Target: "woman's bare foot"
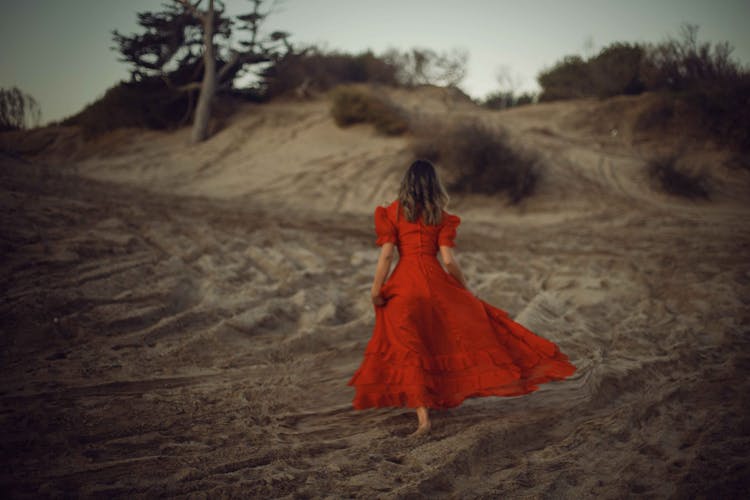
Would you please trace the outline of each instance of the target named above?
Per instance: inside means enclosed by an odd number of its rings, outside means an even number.
[[[431,427],[431,423],[429,419],[427,407],[420,407],[416,409],[419,424],[417,430],[410,434],[409,437],[417,437],[426,434],[430,431]]]
[[[411,433],[408,437],[418,437],[427,434],[431,429],[431,424],[432,423],[428,422],[425,424],[420,424],[417,429],[417,430]]]

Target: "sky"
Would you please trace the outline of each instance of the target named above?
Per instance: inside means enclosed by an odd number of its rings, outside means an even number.
[[[668,36],[677,36],[683,23],[699,25],[699,40],[714,42],[728,41],[734,48],[733,56],[743,64],[750,65],[750,32],[746,24],[750,16],[750,0],[336,0],[277,0],[265,24],[265,29],[288,31],[294,44],[316,43],[329,49],[358,52],[370,49],[379,54],[390,48],[405,50],[416,46],[445,52],[456,48],[468,51],[468,74],[459,87],[476,99],[498,89],[498,71],[510,75],[516,91],[537,91],[536,75],[568,54],[592,55],[611,42],[660,42]],[[119,55],[113,48],[112,29],[128,34],[140,32],[135,13],[159,9],[164,0],[0,0],[0,88],[18,87],[38,100],[44,123],[72,115],[102,95],[110,87],[129,76],[128,66],[118,60]],[[249,0],[225,0],[229,15],[249,12]]]

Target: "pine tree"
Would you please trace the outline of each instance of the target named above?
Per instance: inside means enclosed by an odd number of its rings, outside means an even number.
[[[269,12],[262,12],[264,0],[250,0],[253,8],[251,12],[233,19],[226,16],[224,3],[219,0],[208,0],[206,8],[201,8],[202,0],[175,0],[164,5],[162,12],[143,12],[138,14],[138,24],[144,28],[145,33],[127,36],[114,31],[113,36],[123,60],[131,65],[131,81],[152,81],[157,78],[162,80],[165,86],[178,92],[187,92],[190,96],[190,111],[194,114],[192,142],[200,142],[207,138],[213,100],[217,93],[232,93],[235,79],[253,65],[275,61],[293,49],[288,40],[288,33],[278,31],[261,38],[260,29]],[[236,49],[229,44],[234,25],[239,31],[248,32],[249,39],[241,41]],[[199,92],[197,103],[193,111],[193,93]]]

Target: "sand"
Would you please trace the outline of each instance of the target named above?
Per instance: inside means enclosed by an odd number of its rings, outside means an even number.
[[[433,412],[433,432],[417,440],[403,437],[416,427],[415,414],[409,409],[351,410],[352,389],[345,384],[359,364],[375,320],[369,293],[377,257],[371,211],[395,198],[398,182],[409,161],[408,138],[380,138],[367,124],[339,130],[330,118],[325,99],[246,106],[207,143],[188,147],[189,130],[166,132],[122,131],[86,143],[71,128],[44,132],[55,138],[42,151],[18,150],[18,136],[1,135],[2,273],[2,382],[0,390],[3,465],[0,486],[10,496],[314,498],[742,498],[750,485],[749,351],[750,325],[750,176],[711,146],[696,146],[694,157],[710,167],[712,199],[696,202],[666,195],[648,183],[643,160],[664,140],[639,137],[628,128],[637,98],[545,104],[493,114],[433,91],[392,93],[411,112],[454,118],[469,115],[508,130],[515,142],[544,156],[548,169],[536,195],[513,208],[499,198],[452,194],[450,210],[463,217],[455,250],[472,290],[531,329],[558,344],[578,368],[575,375],[524,397],[471,399],[453,410]]]

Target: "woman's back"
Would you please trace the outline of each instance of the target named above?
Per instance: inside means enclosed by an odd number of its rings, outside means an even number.
[[[460,217],[443,210],[441,222],[436,225],[425,224],[421,215],[414,223],[407,220],[400,202],[397,198],[387,207],[377,206],[374,215],[377,237],[376,244],[381,245],[387,242],[393,242],[398,249],[400,258],[415,255],[421,255],[436,256],[440,246],[454,247],[457,233],[457,228],[460,223]]]

